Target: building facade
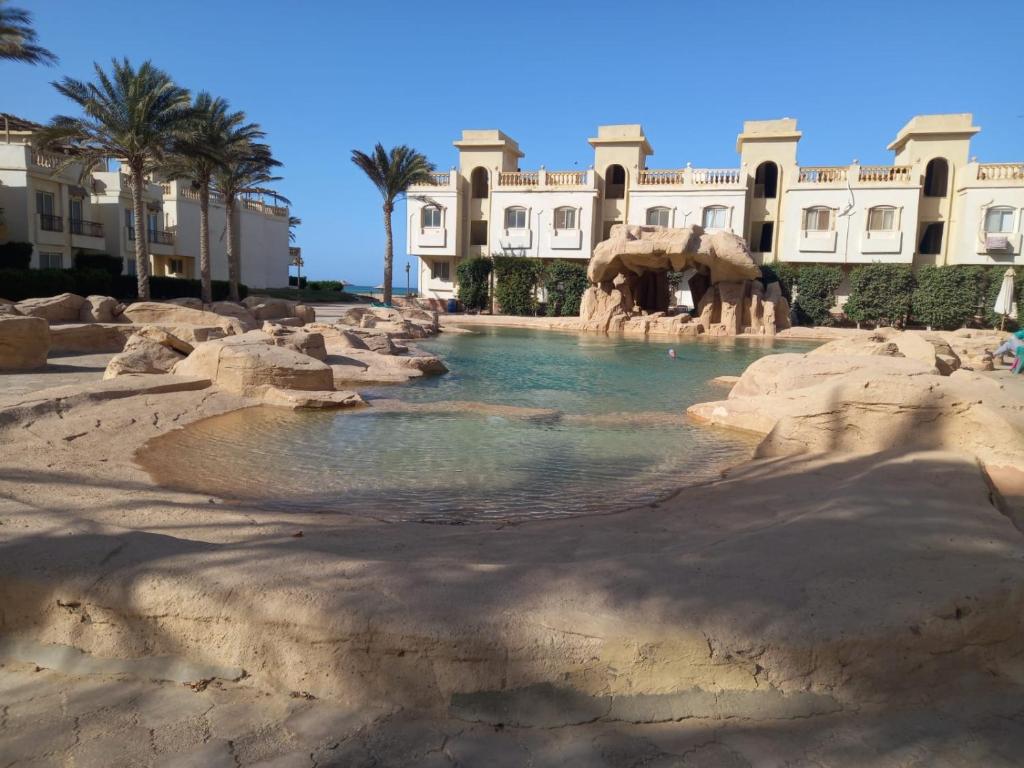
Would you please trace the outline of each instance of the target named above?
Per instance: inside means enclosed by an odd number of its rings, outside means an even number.
[[[38,125],[9,115],[0,115],[0,242],[27,242],[33,244],[32,268],[72,268],[77,252],[103,253],[123,259],[125,274],[135,274],[135,230],[130,178],[126,170],[95,171],[83,177],[81,166],[74,164],[62,169],[66,156],[34,150],[29,142]],[[148,182],[143,194],[146,219],[145,236],[152,275],[185,278],[199,278],[199,195],[188,180],[162,181],[155,179]],[[234,223],[235,247],[240,255],[241,282],[252,288],[282,287],[288,284],[289,253],[288,208],[253,198],[242,198],[236,205]],[[212,194],[209,209],[211,268],[213,280],[227,280],[225,208],[218,195]]]
[[[407,210],[407,251],[420,259],[420,294],[445,300],[455,294],[457,263],[464,258],[497,253],[544,259],[589,259],[593,249],[618,223],[680,227],[698,223],[707,229],[724,229],[745,237],[757,263],[790,262],[840,265],[846,271],[865,263],[1023,265],[1024,163],[980,163],[970,156],[970,140],[979,131],[969,113],[914,116],[888,147],[894,154],[892,165],[799,166],[796,153],[801,134],[794,119],[745,122],[736,142],[737,168],[651,168],[647,162],[654,153],[640,125],[603,125],[589,142],[595,155],[591,169],[567,171],[521,170],[522,151],[514,140],[498,130],[467,130],[454,144],[459,153],[458,166],[409,191]],[[841,304],[847,292],[845,284],[839,290]]]

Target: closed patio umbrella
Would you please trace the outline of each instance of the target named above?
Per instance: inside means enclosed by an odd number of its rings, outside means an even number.
[[[1002,315],[1002,326],[1005,327],[1005,322],[1007,317],[1015,320],[1017,317],[1017,307],[1014,294],[1014,269],[1008,268],[1005,273],[1000,290],[994,305],[994,312],[999,315]]]

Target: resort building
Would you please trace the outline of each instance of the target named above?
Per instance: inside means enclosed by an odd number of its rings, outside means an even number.
[[[969,113],[914,116],[887,147],[894,153],[893,165],[799,166],[796,150],[802,135],[794,118],[746,122],[736,141],[737,168],[652,168],[648,161],[654,152],[640,125],[603,125],[589,141],[595,155],[592,167],[581,171],[521,170],[522,153],[517,142],[498,130],[466,130],[456,143],[459,164],[448,172],[434,173],[430,183],[409,190],[407,251],[420,259],[419,289],[425,297],[447,299],[455,293],[456,266],[461,259],[496,253],[543,259],[587,259],[616,223],[681,227],[697,223],[707,229],[724,229],[745,237],[757,263],[790,262],[835,264],[847,269],[865,263],[1022,265],[1024,163],[980,163],[970,156],[970,139],[979,131]],[[845,286],[840,287],[840,304],[845,300]]]
[[[135,274],[135,230],[130,178],[125,168],[92,172],[83,178],[81,166],[74,164],[60,170],[67,156],[37,151],[30,146],[32,133],[42,126],[10,115],[0,114],[0,242],[27,242],[33,244],[32,268],[72,268],[77,252],[108,254],[123,259],[125,274]],[[199,197],[189,181],[153,181],[148,182],[144,194],[147,247],[152,275],[185,278],[199,278]],[[240,254],[241,282],[252,288],[287,286],[289,265],[288,208],[254,198],[243,198],[236,204],[234,227],[236,253]],[[227,280],[225,207],[217,195],[210,195],[210,243],[212,279]]]

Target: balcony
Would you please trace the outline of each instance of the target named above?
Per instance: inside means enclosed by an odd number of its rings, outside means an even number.
[[[680,169],[640,169],[637,179],[637,187],[693,187],[703,189],[710,187],[734,187],[741,184],[741,171],[737,168],[693,168],[688,166]]]
[[[847,181],[847,176],[848,168],[844,166],[842,167],[801,167],[799,170],[798,183],[819,184],[841,183]]]
[[[64,232],[62,217],[49,214],[39,214],[39,224],[40,230],[48,232]]]
[[[147,241],[152,244],[170,246],[174,246],[174,234],[171,232],[155,230],[149,230],[147,233]],[[128,237],[129,241],[135,241],[135,229],[132,227],[127,227]]]
[[[104,234],[103,224],[99,222],[71,219],[69,223],[70,230],[73,235],[77,235],[98,238],[102,238]]]
[[[859,166],[857,180],[862,183],[911,183],[911,166],[907,165],[900,166]]]
[[[1024,163],[987,163],[985,164],[978,164],[977,170],[976,179],[980,181],[996,180],[1001,181],[1024,181]]]
[[[870,186],[884,184],[905,185],[910,186],[920,182],[914,178],[913,165],[881,166],[864,166],[854,163],[848,166],[810,166],[800,167],[797,183],[812,185],[863,185]]]
[[[457,179],[457,174],[453,171],[441,172],[430,172],[427,180],[413,185],[412,188],[427,189],[437,190],[446,188],[454,191]]]
[[[595,189],[593,172],[588,170],[549,171],[542,167],[536,171],[502,171],[497,174],[497,189],[535,189],[552,190],[556,189],[577,190]]]

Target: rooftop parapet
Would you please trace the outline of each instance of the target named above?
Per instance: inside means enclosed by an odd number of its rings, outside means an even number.
[[[643,133],[642,125],[637,124],[598,125],[598,135],[587,140],[593,147],[615,145],[639,145],[645,154],[653,155],[654,151]]]
[[[453,142],[454,146],[460,150],[501,149],[518,157],[523,157],[524,155],[516,141],[498,129],[485,129],[483,130],[463,130],[461,139]]]
[[[972,113],[956,113],[952,114],[918,115],[910,120],[901,128],[896,137],[886,148],[893,151],[900,151],[911,138],[919,137],[946,138],[969,138],[980,131],[979,127],[972,125],[973,117]]]
[[[743,125],[743,131],[737,136],[736,151],[742,153],[742,146],[745,142],[762,141],[799,141],[803,133],[797,129],[797,119],[785,117],[780,119],[745,121]]]

